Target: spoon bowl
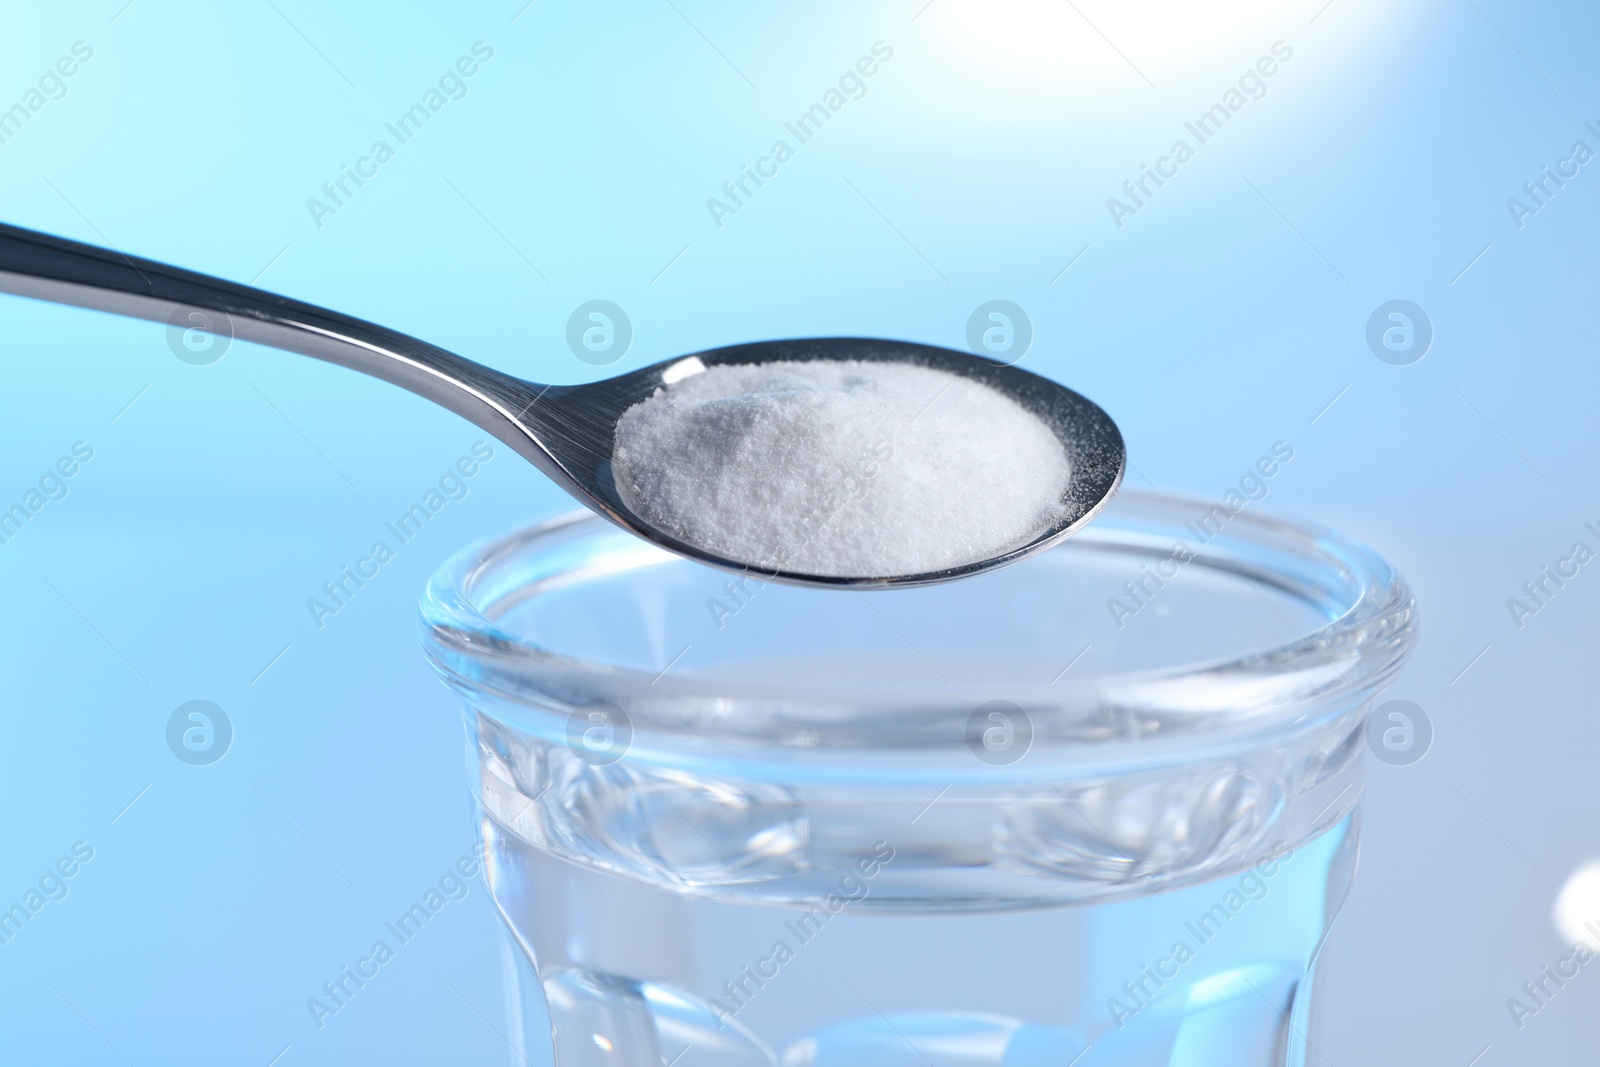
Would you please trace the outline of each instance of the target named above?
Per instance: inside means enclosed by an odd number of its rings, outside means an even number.
[[[533,383],[471,361],[398,331],[247,286],[6,224],[0,224],[0,291],[177,325],[276,347],[332,362],[401,386],[466,418],[509,446],[590,509],[649,542],[712,566],[786,583],[826,587],[873,588],[925,585],[965,577],[1027,558],[1070,536],[1097,515],[1117,490],[1125,469],[1125,447],[1116,425],[1098,405],[1047,378],[954,350],[911,342],[870,338],[807,338],[732,345],[674,358],[594,383],[564,386]],[[912,363],[977,381],[1005,395],[1043,421],[1058,436],[1072,469],[1056,518],[1028,541],[990,558],[930,572],[893,575],[823,576],[757,567],[750,561],[728,559],[684,541],[639,513],[611,471],[617,422],[625,411],[661,389],[716,365],[842,360]]]

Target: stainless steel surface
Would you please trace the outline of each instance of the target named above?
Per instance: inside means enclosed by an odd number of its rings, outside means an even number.
[[[714,349],[658,363],[604,381],[576,386],[540,385],[511,376],[388,328],[247,286],[10,225],[0,224],[0,291],[167,323],[174,314],[198,311],[225,316],[217,324],[236,337],[325,360],[401,386],[464,417],[507,444],[589,508],[648,541],[711,565],[740,572],[759,570],[744,563],[715,556],[652,524],[630,507],[611,476],[614,430],[623,411],[698,367],[790,360],[875,360],[916,363],[980,381],[1008,395],[1051,426],[1067,451],[1073,469],[1060,520],[1028,543],[988,560],[921,574],[836,577],[761,571],[765,579],[815,586],[877,587],[922,585],[964,577],[1026,558],[1064,539],[1092,519],[1116,491],[1124,472],[1125,448],[1117,426],[1099,406],[1057,383],[1011,366],[997,366],[972,355],[929,345],[872,338],[815,338],[758,342]]]

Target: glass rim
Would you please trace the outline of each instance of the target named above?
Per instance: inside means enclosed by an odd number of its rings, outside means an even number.
[[[1039,694],[1017,693],[1033,721],[1035,744],[1130,748],[1151,755],[1179,735],[1191,747],[1196,733],[1218,741],[1308,727],[1371,697],[1398,671],[1418,638],[1413,594],[1393,567],[1369,547],[1324,526],[1244,509],[1231,513],[1225,532],[1200,547],[1192,562],[1303,598],[1330,618],[1297,640],[1227,658],[1147,669],[1083,675]],[[877,693],[854,697],[684,673],[665,678],[642,670],[572,657],[510,632],[494,620],[533,596],[589,578],[672,561],[701,566],[641,541],[610,566],[556,572],[488,598],[482,594],[498,571],[537,556],[541,543],[616,528],[590,511],[576,511],[480,541],[454,554],[431,576],[420,606],[423,642],[434,668],[457,689],[484,692],[545,715],[599,698],[625,706],[634,731],[711,741],[773,741],[775,732],[806,733],[806,717],[815,717],[803,746],[842,749],[959,744],[974,693],[947,686],[889,700]],[[1172,540],[1140,535],[1118,516],[1128,510],[1208,512],[1217,502],[1187,495],[1122,489],[1113,508],[1050,553],[1097,550],[1165,556]],[[1245,552],[1253,542],[1318,572],[1296,573]],[[1249,699],[1241,704],[1239,681],[1248,680]]]

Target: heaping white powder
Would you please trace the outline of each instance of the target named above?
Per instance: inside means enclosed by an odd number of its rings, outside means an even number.
[[[624,413],[617,427],[613,470],[619,485],[645,517],[682,540],[729,559],[764,569],[837,577],[886,577],[929,572],[990,558],[1032,539],[1057,516],[1070,476],[1070,462],[1055,434],[1040,419],[994,389],[950,373],[909,364],[859,361],[817,361],[715,366],[661,389]]]

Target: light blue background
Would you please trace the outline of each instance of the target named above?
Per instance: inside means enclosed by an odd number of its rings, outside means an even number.
[[[1597,569],[1589,566],[1519,630],[1505,603],[1599,518],[1594,297],[1600,168],[1590,165],[1520,230],[1505,202],[1600,120],[1599,14],[1588,5],[1494,0],[1295,0],[1263,15],[1214,4],[1213,36],[1189,47],[1160,19],[1086,0],[1019,34],[1014,4],[814,3],[769,9],[711,1],[422,5],[103,0],[10,8],[0,40],[0,107],[9,107],[78,39],[95,54],[0,151],[0,218],[247,282],[379,321],[537,381],[579,382],[704,347],[772,336],[863,333],[962,346],[968,312],[992,297],[1018,302],[1036,329],[1024,366],[1067,382],[1111,411],[1130,442],[1131,480],[1216,497],[1279,438],[1297,449],[1264,505],[1338,526],[1380,548],[1417,590],[1424,641],[1390,694],[1423,705],[1437,729],[1432,752],[1410,768],[1371,764],[1362,872],[1328,950],[1321,1050],[1330,1063],[1575,1064],[1600,1056],[1600,968],[1589,967],[1519,1032],[1504,1001],[1564,951],[1550,919],[1556,887],[1600,850],[1595,821]],[[465,542],[565,508],[565,500],[506,448],[322,630],[304,605],[483,434],[413,396],[327,365],[240,343],[210,367],[176,360],[161,326],[1,297],[0,506],[8,506],[79,439],[96,455],[0,553],[6,691],[0,757],[0,899],[9,904],[79,839],[95,856],[0,954],[0,1059],[85,1064],[492,1063],[509,1059],[497,921],[477,883],[319,1032],[304,1003],[472,842],[459,717],[417,651],[413,608],[427,574]],[[1120,231],[1104,203],[1279,38],[1296,52],[1254,100]],[[895,57],[745,208],[716,228],[704,203],[880,38]],[[304,204],[479,39],[495,56],[338,214],[315,226]],[[1406,368],[1380,363],[1363,340],[1368,313],[1392,297],[1418,302],[1437,331],[1427,358]],[[583,364],[564,345],[567,314],[593,297],[627,308],[636,339],[612,369]],[[224,706],[236,733],[222,762],[193,768],[166,749],[167,716],[195,697]]]

